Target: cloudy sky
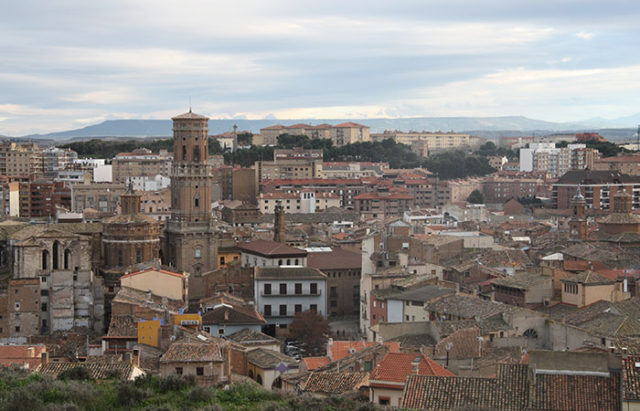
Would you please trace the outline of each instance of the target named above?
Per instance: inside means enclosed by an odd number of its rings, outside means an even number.
[[[551,121],[573,121],[596,117],[615,118],[640,112],[640,0],[595,0],[573,1],[549,0],[466,0],[262,1],[188,1],[137,0],[77,1],[23,0],[3,3],[0,24],[0,134],[13,135],[64,130],[94,124],[107,119],[145,118],[164,119],[188,109],[190,97],[194,111],[216,118],[348,118],[426,116],[487,116],[520,115]]]

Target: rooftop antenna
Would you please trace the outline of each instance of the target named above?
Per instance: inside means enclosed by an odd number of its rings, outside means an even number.
[[[191,96],[189,96],[189,113],[193,112],[192,111]]]

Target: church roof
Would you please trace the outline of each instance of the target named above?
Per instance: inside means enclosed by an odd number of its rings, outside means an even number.
[[[172,120],[196,119],[208,120],[209,118],[205,116],[204,116],[194,113],[190,110],[189,112],[173,117]]]

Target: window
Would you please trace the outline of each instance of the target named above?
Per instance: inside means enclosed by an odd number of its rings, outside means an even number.
[[[19,311],[20,309],[20,302],[15,302],[14,307],[16,311]]]
[[[47,303],[41,303],[41,310],[42,312],[46,312],[47,310]]]
[[[142,261],[142,250],[138,248],[136,250],[136,263],[141,263]]]
[[[118,250],[118,255],[117,253],[118,259],[118,266],[123,266],[123,254],[122,250]]]
[[[223,266],[224,264],[225,266],[225,257],[223,256],[220,257],[220,261],[219,265]]]
[[[195,251],[195,258],[201,258],[201,250],[198,248],[196,248]]]
[[[310,311],[317,312],[317,305],[315,304],[311,304],[310,307]]]
[[[300,283],[295,283],[294,287],[295,289],[295,294],[302,294],[302,284]]]
[[[41,296],[48,296],[48,290],[43,290],[45,289],[41,290]]]
[[[390,405],[390,397],[379,397],[379,404],[382,405]]]
[[[20,332],[20,326],[15,326],[15,332]]]
[[[287,293],[287,284],[285,283],[280,283],[279,286],[279,294],[284,295],[288,294]]]
[[[310,286],[310,292],[313,296],[314,295],[318,294],[318,290],[317,283],[311,283]]]
[[[265,283],[264,286],[264,290],[263,294],[266,295],[271,295],[271,284],[269,283]]]
[[[330,287],[330,297],[337,297],[337,287],[333,286],[335,287]]]
[[[203,376],[204,374],[204,367],[197,367],[196,370],[196,375],[199,376]]]
[[[296,304],[294,307],[294,311],[295,313],[302,312],[302,305],[300,304]]]
[[[218,330],[218,334],[222,336],[223,334],[224,336],[225,332],[224,328],[219,328]]]
[[[271,316],[271,305],[264,305],[264,309],[263,309],[265,317],[266,316]]]
[[[333,308],[337,307],[337,301],[335,300],[331,300],[330,302],[330,306]]]
[[[287,314],[287,305],[285,304],[281,304],[279,307],[279,315],[282,316],[286,316]]]
[[[176,367],[175,369],[176,375],[182,375],[183,373],[183,368],[181,367]]]
[[[199,208],[199,198],[197,195],[194,200],[194,207]]]

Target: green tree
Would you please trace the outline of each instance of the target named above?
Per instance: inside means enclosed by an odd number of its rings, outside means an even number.
[[[253,134],[249,132],[238,133],[237,138],[238,144],[242,146],[249,146],[252,144],[253,138]]]
[[[467,199],[468,202],[474,204],[484,204],[484,196],[482,192],[478,190],[473,190]]]

